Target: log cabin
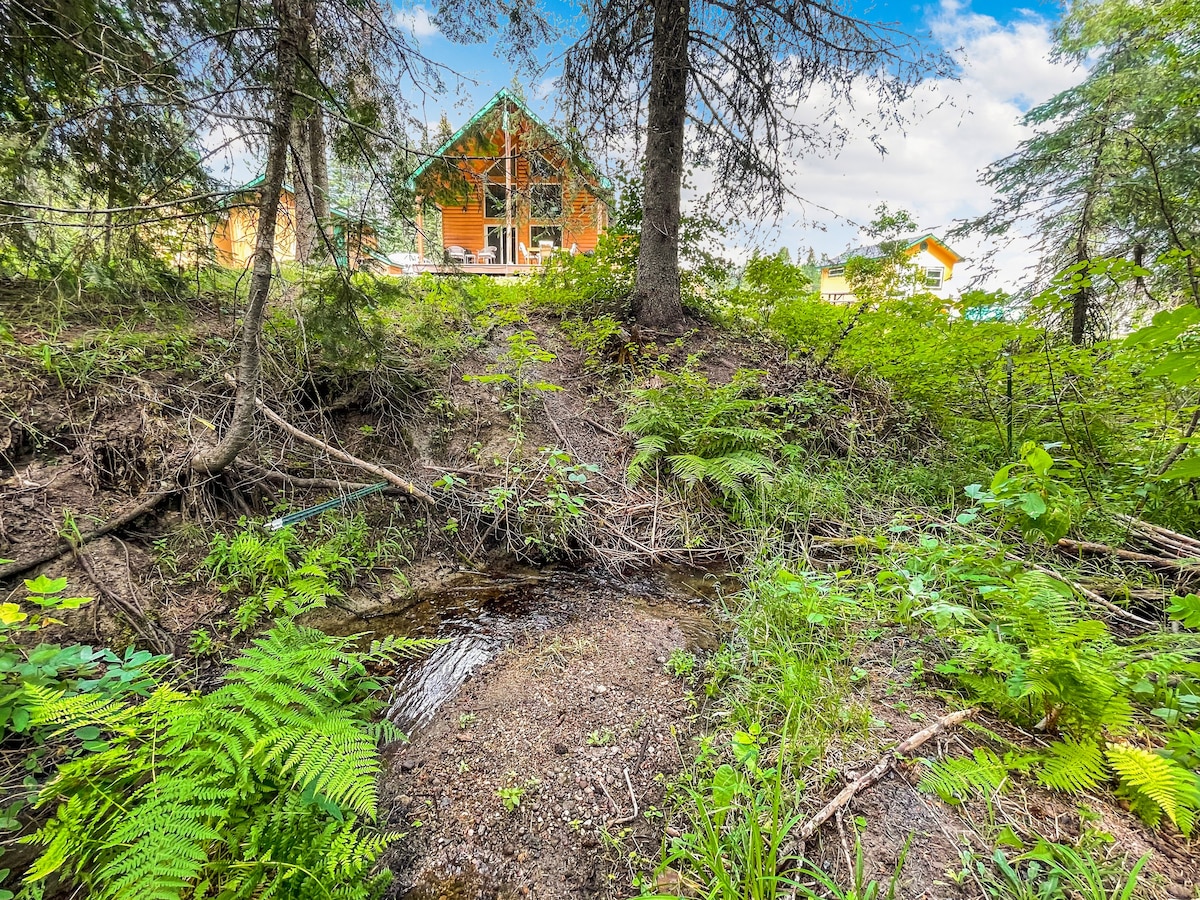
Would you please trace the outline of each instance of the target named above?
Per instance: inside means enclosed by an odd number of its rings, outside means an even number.
[[[577,148],[531,111],[519,97],[503,88],[414,171],[410,183],[417,202],[417,252],[420,263],[434,268],[449,263],[499,275],[537,266],[553,252],[591,252],[607,226],[611,184]],[[441,246],[429,246],[424,214],[429,205],[436,206],[441,216]]]

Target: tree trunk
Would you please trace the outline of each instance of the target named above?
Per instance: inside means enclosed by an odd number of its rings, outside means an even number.
[[[1093,209],[1101,184],[1103,153],[1105,148],[1106,128],[1101,124],[1095,135],[1095,147],[1089,184],[1080,213],[1080,220],[1076,238],[1075,257],[1076,264],[1084,264],[1090,261],[1089,235],[1091,230]],[[1083,345],[1088,335],[1088,329],[1094,293],[1089,278],[1085,280],[1072,296],[1071,342],[1075,345]],[[1086,271],[1080,274],[1086,276]]]
[[[296,225],[296,261],[302,264],[322,262],[328,258],[327,235],[323,232],[329,216],[329,182],[323,112],[319,105],[314,105],[293,122],[291,142]],[[301,74],[315,83],[319,72],[316,6],[312,0],[301,0],[300,9],[302,36],[300,42]],[[319,85],[311,94],[318,97],[322,94]]]
[[[655,0],[650,91],[648,105],[646,150],[640,247],[632,305],[638,323],[649,328],[672,331],[680,329],[683,317],[680,289],[679,246],[684,132],[688,83],[688,48],[691,0]]]
[[[286,169],[294,102],[294,95],[302,29],[295,0],[274,0],[273,4],[279,28],[273,118],[268,138],[266,171],[260,192],[255,253],[247,307],[244,315],[234,410],[228,430],[216,446],[196,454],[191,461],[194,470],[214,474],[223,471],[250,442],[261,371],[260,339],[264,308],[272,281],[276,224]]]

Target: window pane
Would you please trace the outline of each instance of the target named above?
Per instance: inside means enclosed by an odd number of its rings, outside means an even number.
[[[532,226],[530,233],[530,242],[533,249],[536,249],[540,243],[545,242],[551,243],[556,247],[561,247],[563,230],[560,226]]]
[[[529,156],[529,170],[532,177],[545,178],[554,177],[558,173],[553,165],[540,151],[533,151]]]
[[[506,198],[507,190],[503,184],[487,183],[485,190],[485,218],[506,218]]]
[[[940,267],[930,267],[925,270],[925,284],[927,287],[940,288],[943,282],[944,269]]]
[[[530,197],[530,210],[532,218],[541,219],[552,219],[561,217],[563,210],[563,190],[561,184],[534,184],[529,187]]]

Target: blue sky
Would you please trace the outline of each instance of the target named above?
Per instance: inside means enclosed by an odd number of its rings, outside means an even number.
[[[985,212],[992,198],[978,180],[979,169],[1013,151],[1029,132],[1018,123],[1023,112],[1079,80],[1079,70],[1049,61],[1051,31],[1062,9],[1057,2],[1028,2],[1019,7],[990,0],[940,0],[934,3],[884,2],[851,6],[863,18],[892,23],[953,53],[960,66],[960,79],[926,83],[909,110],[913,125],[885,137],[888,153],[883,157],[865,141],[852,141],[836,158],[796,157],[791,185],[801,200],[789,202],[782,217],[762,222],[745,222],[727,239],[726,248],[734,258],[744,257],[754,246],[769,250],[783,246],[802,256],[811,246],[820,257],[866,241],[858,226],[871,220],[875,206],[882,202],[910,210],[924,231],[942,232],[956,220]],[[485,46],[463,46],[438,31],[420,0],[400,7],[399,19],[415,35],[427,55],[459,72],[465,79],[450,96],[423,98],[418,115],[434,124],[444,111],[455,127],[464,122],[493,92],[513,82],[513,68]],[[982,259],[991,252],[999,273],[985,287],[1013,287],[1021,279],[1028,252],[1022,242],[1000,249],[968,240],[955,247],[975,264],[964,266],[956,278],[959,288],[982,270]],[[548,116],[553,115],[553,67],[541,79],[522,77],[526,94],[535,109]],[[554,1],[544,6],[569,31],[579,7]],[[872,101],[864,95],[858,108],[868,113]],[[703,172],[696,179],[706,187]]]

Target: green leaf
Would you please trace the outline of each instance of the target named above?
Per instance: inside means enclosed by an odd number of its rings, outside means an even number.
[[[0,605],[0,625],[7,626],[13,625],[24,621],[28,618],[27,614],[23,613],[17,603],[4,603]]]
[[[1053,458],[1043,447],[1035,446],[1028,451],[1023,459],[1033,472],[1040,477],[1045,477],[1053,465]]]
[[[728,764],[722,764],[714,774],[712,785],[712,798],[714,806],[719,810],[726,809],[730,806],[737,792],[738,778],[736,771]]]
[[[1160,476],[1164,480],[1187,480],[1200,477],[1200,457],[1193,456],[1178,460]]]
[[[1020,495],[1021,502],[1020,507],[1024,513],[1032,519],[1036,519],[1042,516],[1047,510],[1047,505],[1042,495],[1036,492],[1025,492]]]
[[[51,579],[43,574],[32,580],[26,579],[24,583],[27,590],[34,594],[47,595],[56,594],[62,592],[67,586],[68,580],[66,577],[62,577]]]
[[[1200,629],[1200,595],[1192,593],[1181,597],[1177,596],[1172,597],[1168,609],[1168,613],[1171,619],[1179,622],[1187,627]]]

